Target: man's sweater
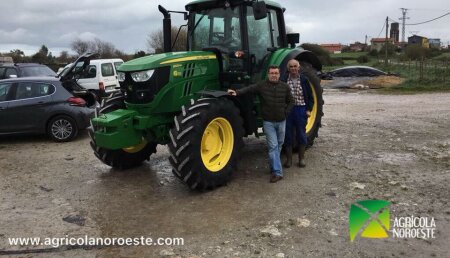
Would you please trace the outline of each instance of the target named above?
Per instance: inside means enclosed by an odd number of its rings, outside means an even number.
[[[280,81],[276,82],[271,82],[267,80],[249,86],[236,91],[237,95],[240,95],[248,93],[254,93],[259,95],[261,102],[261,108],[262,116],[263,120],[273,122],[278,122],[282,121],[286,119],[287,115],[293,106],[294,102],[289,86],[285,83]]]

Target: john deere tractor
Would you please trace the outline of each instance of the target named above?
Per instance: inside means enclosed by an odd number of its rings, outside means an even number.
[[[320,81],[316,75],[317,71],[321,70],[321,64],[314,54],[301,48],[295,48],[295,44],[299,42],[299,34],[287,34],[283,14],[285,10],[277,3],[271,1],[231,0],[197,0],[187,4],[184,14],[187,24],[187,52],[172,52],[171,31],[171,12],[159,5],[159,10],[163,15],[164,53],[147,56],[124,63],[119,68],[120,92],[105,100],[98,111],[96,118],[92,119],[91,144],[96,156],[104,163],[114,168],[125,169],[138,166],[156,152],[157,144],[168,145],[170,153],[169,159],[172,166],[174,175],[186,183],[191,189],[212,189],[228,182],[236,164],[239,153],[243,146],[243,137],[251,135],[261,136],[262,120],[260,114],[259,100],[257,96],[245,95],[231,98],[226,92],[227,88],[238,89],[265,79],[269,65],[278,65],[282,73],[286,73],[287,61],[294,58],[300,61],[302,68],[308,79],[312,90],[315,104],[307,125],[308,144],[312,145],[321,124],[323,102]]]

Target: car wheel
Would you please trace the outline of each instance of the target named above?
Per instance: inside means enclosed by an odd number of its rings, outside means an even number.
[[[50,137],[53,140],[57,142],[66,142],[71,140],[77,135],[78,131],[77,125],[73,119],[69,117],[64,115],[60,115],[53,118],[52,118],[48,124],[47,129],[47,133]]]

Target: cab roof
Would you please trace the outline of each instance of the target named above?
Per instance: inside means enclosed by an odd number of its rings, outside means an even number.
[[[248,3],[257,2],[253,0],[196,0],[189,2],[186,6],[186,11],[190,11],[194,9],[210,8],[219,6],[227,1],[231,4],[238,4],[248,2]],[[265,2],[267,6],[282,9],[282,6],[278,3],[274,1],[269,0],[267,1],[263,1]]]

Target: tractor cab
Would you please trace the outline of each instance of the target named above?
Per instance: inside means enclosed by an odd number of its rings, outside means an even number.
[[[195,51],[212,51],[217,55],[221,72],[220,79],[223,87],[228,87],[235,84],[245,84],[254,83],[265,78],[265,72],[268,65],[270,54],[279,49],[287,46],[283,14],[283,10],[279,4],[269,1],[268,3],[251,1],[212,1],[203,0],[190,3],[185,8],[189,11],[188,32],[188,50]]]

